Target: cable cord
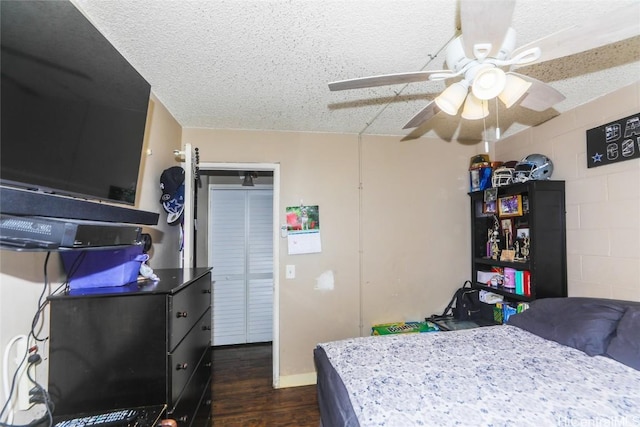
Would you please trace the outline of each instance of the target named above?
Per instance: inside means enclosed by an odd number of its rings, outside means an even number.
[[[15,343],[23,339],[26,340],[28,339],[26,335],[19,335],[12,338],[5,349],[3,361],[3,374],[4,384],[3,382],[4,393],[6,397],[6,401],[0,412],[0,420],[2,420],[6,412],[7,416],[6,420],[10,423],[13,422],[13,418],[14,414],[11,403],[15,389],[17,379],[23,371],[23,367],[27,359],[27,352],[25,352],[12,377],[11,384],[8,383],[9,373],[9,362],[10,352]]]
[[[47,390],[39,384],[31,374],[30,369],[41,362],[41,357],[37,352],[38,348],[37,344],[27,348],[27,349],[20,364],[13,375],[11,386],[7,393],[7,399],[0,413],[0,427],[41,427],[53,425],[53,411],[54,405]],[[44,404],[46,410],[43,416],[26,424],[18,425],[12,424],[13,420],[13,412],[11,411],[7,422],[2,421],[5,413],[11,405],[17,379],[26,360],[27,364],[26,373],[29,380],[34,386],[29,393],[31,395],[30,402],[37,404]],[[22,335],[14,338],[15,341],[23,337],[28,340],[30,336],[36,342],[44,342],[48,340],[48,337],[42,338],[38,336],[38,331],[42,329],[41,316],[48,302],[45,298],[46,292],[50,287],[48,273],[48,264],[51,256],[51,252],[47,252],[44,264],[44,285],[41,293],[38,299],[38,306],[31,323],[30,331],[28,336]],[[57,292],[66,286],[66,282],[54,291]],[[4,378],[9,377],[5,373]],[[11,347],[14,342],[10,342]]]
[[[29,371],[30,367],[40,362],[39,356],[37,354],[29,357],[38,356],[38,361],[30,363],[29,367],[27,369],[27,375],[30,381],[35,385],[32,399],[34,403],[43,404],[45,405],[45,413],[39,418],[31,421],[25,424],[13,424],[0,422],[0,427],[49,427],[53,426],[53,411],[54,405],[47,391],[38,383],[35,380],[31,375]]]
[[[53,424],[53,411],[54,405],[49,394],[33,377],[29,369],[41,362],[41,357],[36,353],[24,358],[23,361],[27,359],[28,365],[25,371],[30,382],[35,386],[29,393],[32,397],[29,401],[38,404],[45,404],[45,411],[44,415],[25,424],[12,424],[12,420],[5,422],[0,421],[0,427],[42,427],[47,426],[51,427]],[[11,399],[11,395],[7,401],[7,402],[3,408],[3,413]],[[12,386],[15,385],[15,380],[16,376],[14,373],[14,380]],[[14,390],[12,387],[11,393],[12,395]]]

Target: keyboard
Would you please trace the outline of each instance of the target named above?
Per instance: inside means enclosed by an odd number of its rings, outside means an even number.
[[[95,413],[76,415],[62,419],[58,417],[54,418],[54,427],[134,427],[155,427],[159,420],[160,416],[165,409],[165,405],[152,406],[122,409],[113,410]]]

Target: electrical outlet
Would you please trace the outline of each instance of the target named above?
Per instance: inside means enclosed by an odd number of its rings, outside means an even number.
[[[286,265],[286,278],[289,279],[294,279],[295,277],[295,265]]]

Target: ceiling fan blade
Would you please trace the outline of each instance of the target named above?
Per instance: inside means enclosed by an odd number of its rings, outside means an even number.
[[[453,77],[455,73],[449,70],[436,70],[434,71],[423,71],[402,73],[365,77],[333,82],[329,82],[329,90],[334,91],[364,88],[382,86],[397,84],[404,84],[429,80],[430,76],[434,74],[449,74]]]
[[[528,76],[512,72],[511,74],[513,74],[527,81],[532,83],[532,84],[520,103],[520,106],[536,111],[541,112],[566,99],[564,95],[548,84]]]
[[[414,128],[418,127],[429,120],[439,112],[440,112],[440,108],[436,105],[435,101],[432,101],[428,104],[422,109],[408,122],[404,125],[403,129]]]
[[[536,47],[541,48],[541,57],[532,63],[522,64],[522,66],[552,60],[557,58],[574,54],[603,46],[640,35],[640,25],[638,19],[640,15],[640,3],[636,2],[621,9],[608,12],[606,16],[595,17],[578,25],[570,27],[522,46],[514,50],[512,57],[529,48]],[[519,66],[514,64],[514,68]]]
[[[460,11],[462,34],[462,39],[466,55],[469,59],[474,57],[474,44],[491,44],[487,57],[495,57],[500,49],[508,29],[511,25],[515,1],[513,0],[496,0],[488,1],[466,0],[461,0]]]

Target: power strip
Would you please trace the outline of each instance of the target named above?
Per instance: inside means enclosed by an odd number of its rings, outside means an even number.
[[[19,369],[17,376],[17,401],[19,410],[27,410],[33,405],[29,401],[30,398],[29,391],[31,387],[30,381],[27,374],[28,364],[26,359],[27,357],[27,348],[28,344],[26,339],[21,339],[15,344],[16,354],[15,362],[17,370],[19,366]],[[19,365],[23,362],[21,366]]]

